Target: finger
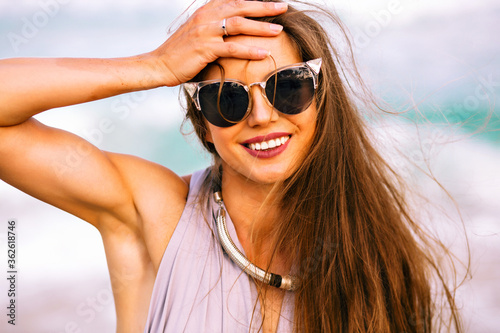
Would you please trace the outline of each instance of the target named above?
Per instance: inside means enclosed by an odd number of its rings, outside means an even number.
[[[238,34],[261,35],[263,32],[265,36],[271,36],[276,35],[282,30],[275,25],[271,25],[264,23],[252,24],[251,20],[245,19],[243,17],[261,17],[278,15],[286,11],[288,7],[286,3],[263,2],[257,1],[229,0],[221,0],[217,1],[212,1],[198,9],[191,18],[191,25],[200,27],[205,26],[212,26],[208,31],[204,27],[204,32],[212,31],[217,35],[222,35],[226,34],[222,26],[223,19],[226,19],[226,28],[227,34]],[[234,26],[233,33],[229,33],[228,26]]]
[[[223,0],[219,1],[212,1],[201,7],[196,13],[198,18],[202,20],[212,20],[216,17],[221,19],[234,16],[253,17],[275,16],[286,12],[288,5],[285,3],[256,1],[232,0]]]
[[[254,60],[263,59],[270,55],[270,51],[262,48],[243,45],[243,44],[231,42],[225,42],[221,43],[218,43],[215,48],[214,54],[216,57],[227,58],[233,58],[250,59]]]
[[[225,1],[219,8],[219,14],[223,17],[241,16],[246,17],[252,17],[275,16],[283,13],[288,9],[288,4],[281,2],[269,2],[253,1],[233,0]]]
[[[284,29],[281,25],[264,22],[260,22],[245,18],[236,16],[226,19],[226,30],[229,35],[237,35],[241,34],[259,36],[274,36],[280,33]],[[223,32],[222,26],[219,29]]]

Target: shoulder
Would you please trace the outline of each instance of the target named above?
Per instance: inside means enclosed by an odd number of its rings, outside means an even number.
[[[130,217],[127,221],[116,220],[112,218],[105,225],[105,230],[100,230],[104,237],[109,236],[115,238],[118,230],[123,231],[123,236],[128,238],[133,235],[135,239],[142,240],[155,267],[159,264],[164,250],[174,231],[185,207],[188,194],[190,177],[181,177],[162,165],[145,160],[135,156],[105,152],[107,156],[117,170],[127,190],[131,195],[133,203],[133,209],[126,214]]]
[[[185,202],[189,188],[189,178],[179,176],[169,169],[156,163],[134,156],[122,154],[106,152],[106,156],[110,159],[112,163],[118,170],[117,170],[133,195],[135,204],[139,204],[143,200],[151,200],[151,194],[161,195],[162,200],[164,195],[169,199],[176,201],[180,200]]]

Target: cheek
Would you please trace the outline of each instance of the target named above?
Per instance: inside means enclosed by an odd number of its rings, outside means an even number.
[[[221,150],[224,150],[225,148],[232,140],[231,140],[234,136],[235,128],[233,128],[238,126],[231,126],[233,127],[224,128],[220,128],[206,122],[207,128],[207,132],[205,137],[207,141],[213,143],[216,149],[220,155]]]
[[[214,143],[213,140],[210,128],[207,125],[206,129],[207,128],[206,130],[205,139],[207,142]]]
[[[219,141],[220,132],[219,134],[220,129],[212,125],[205,120],[205,124],[207,129],[206,133],[205,138],[207,141],[212,143],[217,146],[217,144]]]
[[[306,133],[308,140],[312,140],[313,137],[315,132],[316,132],[317,112],[316,108],[313,106],[300,115],[302,118],[300,122],[302,126],[300,126],[302,132]]]
[[[208,122],[205,118],[204,120],[204,124],[206,129],[205,140],[208,142],[215,144],[216,138],[215,140],[214,135],[217,136],[218,132],[221,129],[217,127]]]

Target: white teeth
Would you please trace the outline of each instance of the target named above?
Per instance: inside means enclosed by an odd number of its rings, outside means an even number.
[[[252,143],[247,146],[252,150],[259,150],[257,151],[263,150],[272,149],[280,146],[289,140],[289,136],[283,136],[283,137],[266,141],[259,143]]]

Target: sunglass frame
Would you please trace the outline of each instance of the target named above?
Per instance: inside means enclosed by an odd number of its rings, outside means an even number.
[[[318,78],[322,63],[322,58],[317,58],[308,61],[292,64],[278,68],[265,76],[264,81],[250,83],[248,85],[239,80],[231,79],[226,79],[222,83],[229,82],[236,83],[242,86],[249,96],[249,103],[245,114],[241,120],[235,121],[228,120],[219,112],[220,116],[227,122],[235,124],[242,121],[247,118],[252,107],[252,98],[250,93],[250,88],[255,85],[259,85],[261,88],[261,92],[264,98],[270,106],[274,106],[268,99],[265,92],[266,85],[268,80],[282,70],[305,67],[311,71],[313,79],[314,89],[316,91],[318,83]],[[221,83],[220,79],[214,79],[210,80],[206,80],[198,82],[188,82],[181,85],[192,100],[197,110],[201,111],[201,108],[199,100],[199,91],[205,86],[216,83]]]

